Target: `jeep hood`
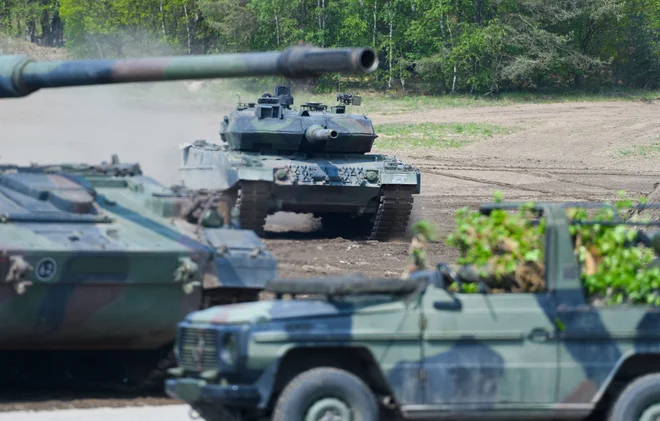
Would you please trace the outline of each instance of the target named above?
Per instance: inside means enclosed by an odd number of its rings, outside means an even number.
[[[190,323],[211,324],[225,324],[264,323],[272,321],[281,321],[289,319],[337,317],[366,313],[382,312],[388,314],[405,308],[403,301],[369,297],[361,300],[333,302],[322,300],[305,299],[264,301],[215,306],[207,309],[194,312],[188,315],[185,320]]]

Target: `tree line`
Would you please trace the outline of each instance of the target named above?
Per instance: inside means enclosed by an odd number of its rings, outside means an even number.
[[[586,89],[607,86],[644,89],[658,88],[660,72],[660,0],[0,0],[0,18],[4,32],[47,46],[66,47],[71,54],[83,57],[116,57],[144,54],[236,52],[275,50],[303,41],[324,47],[369,46],[378,50],[381,64],[377,74],[360,83],[379,89],[409,90],[417,88],[432,92],[464,92],[488,94],[509,90],[552,88]]]

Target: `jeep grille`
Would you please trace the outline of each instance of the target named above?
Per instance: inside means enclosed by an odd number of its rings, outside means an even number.
[[[179,350],[180,366],[187,371],[201,372],[207,370],[213,370],[217,369],[217,331],[214,329],[185,327],[180,329],[179,338],[180,347]]]

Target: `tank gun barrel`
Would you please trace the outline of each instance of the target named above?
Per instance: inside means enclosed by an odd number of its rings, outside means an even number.
[[[279,52],[260,52],[225,54],[160,57],[117,59],[102,59],[51,61],[35,61],[25,56],[10,55],[0,56],[0,98],[23,97],[43,88],[141,82],[149,82],[194,79],[225,78],[260,76],[280,76],[292,78],[305,77],[314,77],[324,73],[370,73],[378,67],[378,60],[374,50],[367,48],[342,48],[328,49],[311,46],[295,46]]]
[[[325,141],[337,138],[338,134],[335,130],[328,129],[324,129],[321,125],[312,125],[306,130],[305,135],[306,139],[312,143],[321,141]]]

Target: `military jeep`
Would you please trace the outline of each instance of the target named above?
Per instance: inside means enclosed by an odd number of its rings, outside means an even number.
[[[575,256],[564,205],[540,204],[536,207],[547,223],[544,238],[545,284],[540,292],[493,292],[484,284],[477,293],[456,292],[448,286],[467,282],[446,264],[412,273],[408,279],[369,279],[356,275],[334,278],[272,281],[266,288],[277,296],[276,300],[218,306],[194,312],[179,324],[176,349],[178,365],[165,385],[168,396],[184,400],[207,421],[269,419],[277,421],[416,419],[584,419],[622,421],[659,419],[660,415],[660,310],[650,305],[601,305],[593,303],[580,282],[581,266]],[[660,254],[660,232],[644,238]],[[299,294],[315,294],[310,298],[295,298]]]

